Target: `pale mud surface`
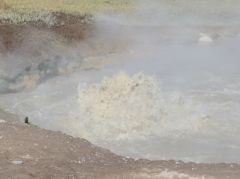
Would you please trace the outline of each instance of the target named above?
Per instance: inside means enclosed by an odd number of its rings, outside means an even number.
[[[225,179],[227,178],[238,179],[240,175],[240,165],[236,164],[206,164],[184,163],[180,161],[160,161],[138,160],[118,156],[109,151],[93,145],[86,140],[65,135],[59,132],[50,131],[26,124],[18,120],[16,116],[1,111],[0,116],[0,178],[5,179],[12,178],[16,179],[39,178],[100,178],[110,178],[114,179],[119,178],[139,178],[144,179],[148,178],[179,179]]]

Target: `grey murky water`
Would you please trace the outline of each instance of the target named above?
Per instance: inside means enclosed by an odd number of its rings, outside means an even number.
[[[2,57],[1,66],[2,81],[0,87],[3,92],[0,96],[0,105],[3,109],[18,114],[23,117],[28,116],[34,123],[46,128],[62,131],[75,136],[83,137],[97,144],[110,149],[119,154],[138,158],[163,159],[175,159],[202,162],[240,162],[240,141],[238,137],[240,133],[240,54],[239,50],[240,40],[240,15],[238,11],[239,2],[235,0],[227,1],[186,1],[160,1],[160,4],[144,2],[139,5],[144,8],[135,14],[129,16],[121,15],[99,15],[96,21],[96,35],[75,47],[61,50],[57,48],[50,51],[43,50],[45,53],[38,59],[28,57],[24,54],[17,52]],[[99,45],[95,49],[91,49],[93,42]],[[8,93],[9,87],[14,93]],[[28,86],[30,89],[21,90]],[[13,71],[8,69],[18,69]]]

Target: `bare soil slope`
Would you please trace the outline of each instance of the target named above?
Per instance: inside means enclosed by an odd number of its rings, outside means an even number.
[[[209,178],[223,179],[228,178],[237,179],[240,175],[240,165],[234,164],[201,164],[187,163],[172,161],[159,161],[135,160],[119,156],[118,156],[107,150],[95,146],[83,139],[70,137],[59,132],[48,131],[16,120],[16,116],[0,111],[0,179],[16,178],[16,179],[39,178],[47,179],[48,178],[103,178],[124,178],[128,179],[135,178],[157,178],[188,179]]]
[[[82,40],[90,34],[92,30],[92,20],[90,15],[84,15],[82,16],[78,15],[74,15],[62,13],[52,13],[50,17],[54,19],[54,24],[50,25],[45,22],[41,20],[33,21],[29,21],[22,23],[17,24],[7,20],[0,20],[0,52],[3,53],[7,51],[11,51],[21,46],[21,44],[27,36],[28,32],[33,31],[39,31],[46,32],[50,33],[51,32],[55,34],[58,38],[63,40],[66,42],[70,42]]]

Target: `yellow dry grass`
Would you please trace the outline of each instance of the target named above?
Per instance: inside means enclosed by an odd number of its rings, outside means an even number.
[[[53,23],[54,19],[51,19],[51,12],[61,12],[79,15],[87,14],[91,14],[93,15],[100,12],[130,11],[134,9],[133,0],[0,0],[0,20],[15,23],[22,23],[30,21],[34,21],[41,20],[45,22]]]
[[[48,11],[52,12],[53,11],[57,11],[69,13],[80,13],[82,14],[87,13],[91,13],[93,14],[98,12],[109,11],[126,11],[130,10],[133,6],[132,5],[132,0],[0,0],[0,8],[1,12],[6,10],[10,10],[15,11],[28,13],[31,12]]]

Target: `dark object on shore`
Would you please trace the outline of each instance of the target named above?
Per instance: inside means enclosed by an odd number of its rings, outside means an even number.
[[[30,124],[29,121],[28,117],[25,117],[24,123],[26,124]]]

